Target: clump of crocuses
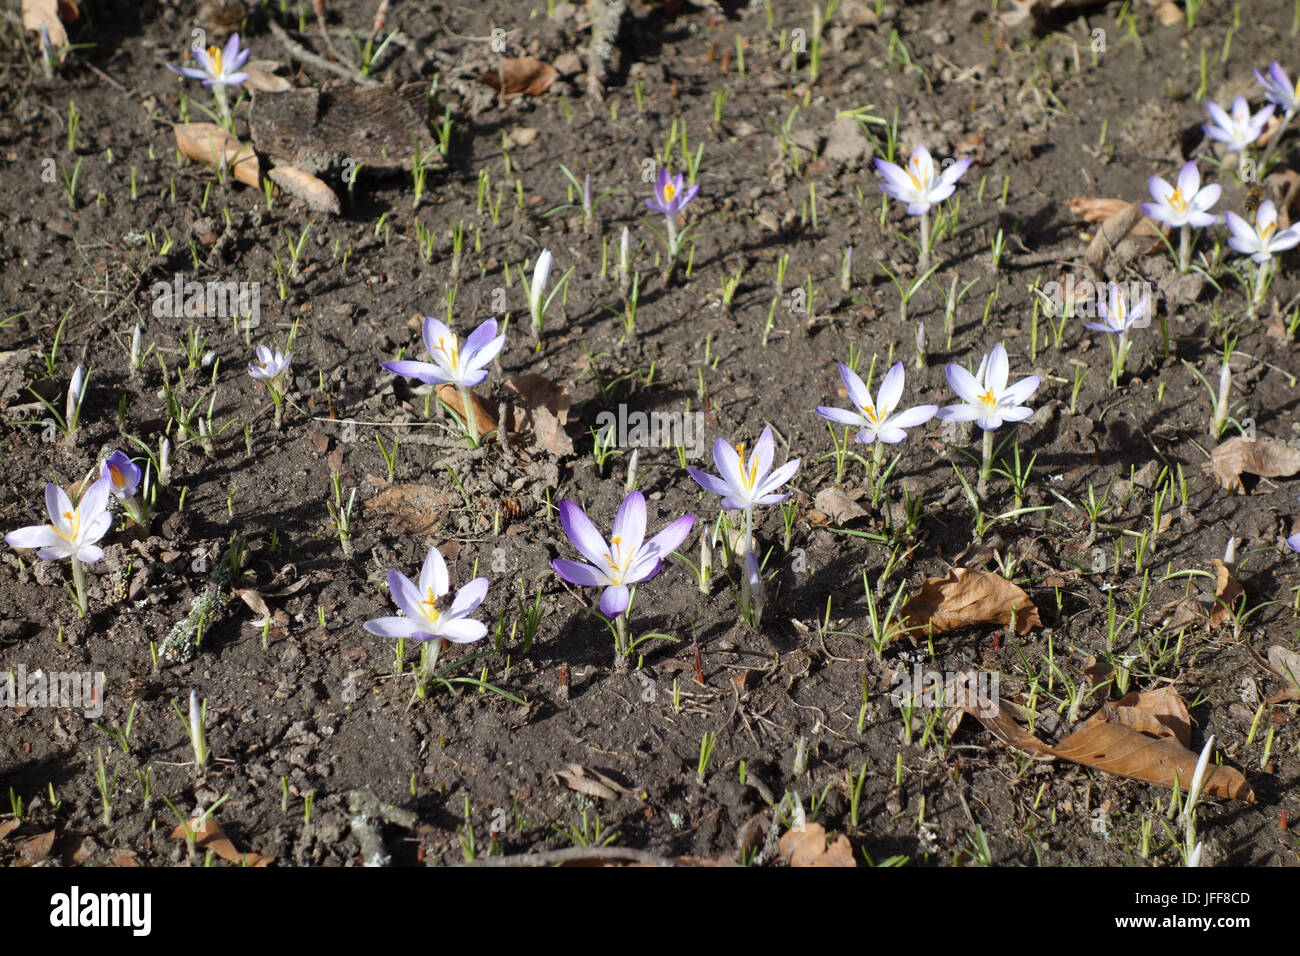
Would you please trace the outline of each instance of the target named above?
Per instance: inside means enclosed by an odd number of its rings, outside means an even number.
[[[84,489],[78,502],[74,505],[66,491],[54,483],[47,483],[45,491],[45,502],[50,524],[23,527],[7,534],[4,539],[12,547],[23,549],[38,549],[37,556],[44,560],[70,559],[75,590],[75,598],[80,614],[84,617],[88,610],[87,585],[84,564],[103,560],[104,550],[96,543],[111,529],[112,517],[106,506],[110,491],[110,479],[100,478]]]
[[[403,359],[382,363],[382,367],[395,374],[436,386],[446,384],[455,386],[460,394],[463,418],[470,443],[477,446],[480,438],[474,402],[470,389],[488,379],[487,367],[504,348],[505,334],[497,335],[497,323],[493,317],[479,325],[467,338],[462,348],[455,334],[442,322],[432,317],[425,317],[422,327],[423,342],[433,361],[429,363]]]
[[[634,490],[624,499],[615,516],[611,539],[606,540],[580,506],[566,498],[559,502],[560,519],[567,537],[588,563],[559,558],[551,562],[555,572],[566,581],[577,585],[604,588],[599,606],[614,632],[618,667],[623,668],[634,649],[642,642],[661,635],[649,634],[634,640],[628,640],[626,617],[634,596],[635,586],[658,575],[665,558],[676,550],[687,538],[695,520],[695,514],[687,514],[675,520],[649,540],[645,540],[647,516],[644,495]]]

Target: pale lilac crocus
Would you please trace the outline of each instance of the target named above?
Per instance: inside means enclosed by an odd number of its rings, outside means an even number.
[[[719,474],[715,476],[691,467],[687,469],[691,477],[706,490],[721,496],[723,509],[742,509],[744,516],[744,532],[740,552],[742,557],[753,549],[753,509],[755,505],[767,505],[779,503],[789,497],[789,492],[778,494],[778,489],[792,479],[799,467],[801,459],[794,459],[773,470],[774,440],[772,430],[769,426],[764,428],[750,456],[746,459],[743,443],[733,447],[720,437],[714,442],[713,455]],[[749,615],[752,602],[749,575],[742,575],[741,603],[742,613]]]
[[[1252,114],[1248,103],[1244,96],[1236,96],[1229,114],[1211,100],[1204,103],[1212,121],[1202,126],[1207,137],[1225,144],[1230,152],[1243,154],[1259,139],[1276,108],[1275,104],[1271,103]]]
[[[1269,66],[1267,75],[1261,74],[1258,69],[1254,69],[1254,76],[1270,101],[1284,111],[1284,122],[1294,116],[1300,106],[1300,83],[1293,84],[1275,59]]]
[[[243,84],[248,78],[248,74],[240,71],[251,55],[251,49],[240,49],[240,38],[238,33],[232,33],[222,50],[212,45],[205,50],[197,45],[189,50],[198,67],[177,67],[167,64],[168,68],[186,77],[202,81],[203,85],[211,89],[225,122],[229,124],[230,114],[226,96],[226,87]]]
[[[953,363],[946,365],[947,380],[962,402],[939,409],[936,416],[946,421],[961,422],[974,421],[984,432],[982,464],[979,479],[981,496],[986,488],[992,463],[994,431],[1005,422],[1020,422],[1030,417],[1034,411],[1024,404],[1041,384],[1038,376],[1029,376],[1009,386],[1009,363],[1006,349],[1000,342],[983,358],[975,376],[960,365]]]
[[[1096,309],[1103,322],[1083,322],[1084,326],[1091,330],[1107,334],[1112,356],[1112,385],[1117,387],[1119,378],[1122,374],[1131,345],[1129,333],[1132,329],[1147,327],[1150,323],[1151,300],[1149,295],[1144,295],[1135,303],[1130,306],[1123,288],[1120,283],[1111,283],[1106,301],[1097,301]]]
[[[660,166],[654,187],[654,196],[645,200],[647,207],[665,217],[667,230],[666,243],[670,271],[675,261],[680,247],[681,237],[677,230],[677,219],[682,210],[694,200],[699,190],[699,184],[686,186],[683,174],[671,175],[666,167]]]
[[[476,578],[458,590],[449,605],[443,600],[450,590],[449,574],[444,559],[437,548],[430,546],[416,584],[397,569],[389,570],[387,581],[391,596],[403,615],[383,617],[368,620],[362,625],[366,631],[382,637],[402,639],[408,638],[427,643],[423,659],[425,676],[431,675],[443,640],[455,643],[472,643],[487,635],[487,626],[468,616],[478,608],[486,596],[489,584],[486,577]]]
[[[1191,248],[1190,227],[1202,228],[1218,222],[1218,217],[1208,211],[1221,197],[1221,185],[1209,184],[1202,188],[1199,171],[1194,161],[1188,161],[1179,172],[1176,185],[1171,185],[1159,176],[1152,176],[1147,183],[1154,202],[1140,203],[1139,210],[1152,220],[1180,229],[1178,260],[1179,273],[1185,273],[1189,267]]]
[[[1253,226],[1231,211],[1225,213],[1226,223],[1231,233],[1229,244],[1235,251],[1250,257],[1255,264],[1256,274],[1252,302],[1256,306],[1263,300],[1274,255],[1300,244],[1300,224],[1294,224],[1285,229],[1279,230],[1276,206],[1271,200],[1264,200],[1257,209]]]
[[[433,385],[448,384],[455,386],[460,393],[465,420],[471,443],[477,445],[479,437],[473,402],[469,389],[484,382],[490,376],[487,367],[501,352],[505,343],[505,334],[496,335],[497,323],[493,317],[480,324],[466,339],[462,348],[457,336],[442,322],[432,317],[425,317],[422,327],[423,341],[433,363],[402,359],[382,363],[382,367],[395,374]]]
[[[928,216],[931,206],[950,197],[955,190],[957,182],[970,166],[971,158],[965,157],[952,163],[939,174],[930,153],[922,143],[917,142],[905,166],[899,166],[879,158],[874,160],[877,171],[886,181],[879,187],[885,194],[898,201],[906,203],[908,215],[921,217],[921,264],[928,263],[931,239]]]
[[[860,443],[869,444],[877,442],[896,444],[906,440],[906,430],[927,423],[938,411],[937,405],[921,405],[902,411],[896,411],[902,396],[905,378],[904,366],[900,360],[889,370],[882,381],[875,401],[861,378],[844,363],[839,365],[841,379],[855,410],[821,406],[816,409],[818,414],[832,421],[858,428],[854,439]]]
[[[83,563],[102,561],[105,551],[96,543],[110,530],[112,519],[106,507],[110,492],[108,479],[101,478],[86,488],[75,506],[65,491],[55,483],[47,483],[45,491],[45,501],[50,524],[23,527],[5,535],[4,541],[17,549],[38,549],[38,558],[52,561],[67,558],[71,560],[78,607],[83,617],[87,613],[88,603]]]
[[[283,383],[290,369],[291,352],[282,352],[277,348],[273,350],[265,345],[259,345],[256,350],[257,359],[249,364],[249,373],[252,378],[263,382],[274,404],[274,426],[279,431],[283,424],[283,410],[282,405],[284,392]]]
[[[567,537],[587,563],[557,558],[552,563],[553,569],[564,580],[577,585],[604,588],[599,606],[605,616],[614,620],[616,636],[620,657],[630,652],[630,646],[625,647],[625,614],[631,602],[631,586],[647,580],[658,574],[665,558],[676,550],[687,538],[695,520],[695,514],[687,514],[673,521],[650,540],[645,542],[647,518],[645,499],[640,491],[632,491],[622,502],[615,516],[611,538],[607,541],[579,506],[566,498],[559,502],[560,519]]]

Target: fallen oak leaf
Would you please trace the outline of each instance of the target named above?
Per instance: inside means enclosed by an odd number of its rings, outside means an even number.
[[[1249,439],[1243,436],[1235,436],[1219,444],[1211,453],[1210,460],[1202,468],[1217,479],[1222,489],[1231,494],[1245,494],[1241,479],[1241,474],[1251,474],[1269,478],[1291,476],[1300,471],[1300,451],[1283,444],[1263,438]]]
[[[210,123],[173,124],[178,149],[188,158],[205,163],[215,168],[228,168],[237,180],[255,188],[261,188],[260,164],[251,147],[243,144],[218,125]]]
[[[817,492],[814,501],[814,507],[837,526],[842,527],[859,518],[866,516],[868,512],[863,508],[841,488],[834,486],[827,486]]]
[[[188,840],[192,837],[197,847],[210,850],[223,859],[242,866],[255,867],[265,867],[274,862],[274,858],[254,852],[240,853],[226,836],[220,823],[211,816],[204,818],[192,818],[188,824],[179,823],[172,832],[173,837]]]
[[[787,831],[781,838],[779,844],[781,857],[790,867],[857,867],[851,844],[844,834],[834,834],[831,843],[824,828],[818,823],[809,823],[801,827]]]
[[[915,645],[917,634],[934,635],[973,625],[990,623],[1005,626],[1014,623],[1016,633],[1022,636],[1032,628],[1043,626],[1038,611],[1026,592],[1017,585],[996,574],[975,569],[951,568],[945,578],[932,578],[925,580],[917,594],[908,599],[899,612],[899,624],[892,629],[888,637],[890,642],[906,634]]]
[[[490,71],[481,77],[481,82],[507,97],[522,95],[542,95],[559,77],[558,71],[551,65],[531,56],[525,56],[506,60],[495,70]]]
[[[450,512],[456,502],[452,492],[429,485],[407,484],[390,485],[362,503],[366,514],[373,512],[395,519],[402,528],[411,533],[419,535],[435,534],[441,524],[442,517]]]

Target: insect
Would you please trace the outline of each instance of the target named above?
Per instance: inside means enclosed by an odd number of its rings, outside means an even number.
[[[1265,192],[1262,186],[1254,185],[1248,191],[1244,203],[1244,209],[1249,214],[1255,212],[1265,197]]]

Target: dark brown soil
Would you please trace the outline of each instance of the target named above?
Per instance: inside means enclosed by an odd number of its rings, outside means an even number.
[[[168,384],[221,430],[207,453],[197,440],[176,452],[148,537],[114,523],[81,620],[63,586],[67,569],[5,547],[0,575],[0,669],[105,674],[104,714],[35,706],[0,711],[0,792],[23,802],[16,828],[0,817],[0,861],[29,863],[35,834],[55,833],[48,860],[104,865],[129,858],[146,867],[187,862],[186,842],[170,835],[181,815],[224,801],[214,813],[238,848],[286,865],[357,865],[362,849],[349,804],[366,788],[399,811],[380,832],[397,865],[572,846],[572,829],[660,855],[736,858],[738,843],[766,834],[769,802],[796,793],[809,818],[849,836],[860,864],[1179,865],[1167,789],[1015,752],[968,718],[949,736],[941,712],[920,708],[910,732],[890,699],[891,677],[921,663],[1001,674],[1001,694],[1038,707],[1048,740],[1066,733],[1069,693],[1091,656],[1131,668],[1130,690],[1174,685],[1190,704],[1195,751],[1209,737],[1251,783],[1255,802],[1210,801],[1199,812],[1210,862],[1294,866],[1300,770],[1295,701],[1257,708],[1286,683],[1263,665],[1270,646],[1300,641],[1296,556],[1282,545],[1297,515],[1296,481],[1247,478],[1247,496],[1229,496],[1202,469],[1226,326],[1236,335],[1233,407],[1261,436],[1293,441],[1299,359],[1267,332],[1276,309],[1285,323],[1297,256],[1286,255],[1259,319],[1227,270],[1230,249],[1192,296],[1171,280],[1167,254],[1143,247],[1121,274],[1155,288],[1157,315],[1168,319],[1169,351],[1156,325],[1140,331],[1123,381],[1109,388],[1109,348],[1072,319],[1056,340],[1029,286],[1089,276],[1069,200],[1077,195],[1141,199],[1196,149],[1204,177],[1225,183],[1217,211],[1242,208],[1231,168],[1207,163],[1197,89],[1224,104],[1294,45],[1289,3],[1206,4],[1192,28],[1108,2],[1047,21],[1040,33],[1002,28],[977,1],[844,4],[829,21],[817,81],[789,31],[811,29],[809,4],[632,5],[601,101],[587,89],[587,14],[567,3],[393,3],[403,37],[377,62],[383,81],[437,85],[451,147],[413,210],[412,176],[362,168],[338,218],[179,161],[171,125],[183,92],[192,120],[210,99],[164,65],[179,62],[195,25],[193,4],[87,0],[71,39],[92,44],[45,78],[34,35],[7,21],[0,42],[0,529],[44,520],[42,487],[77,483],[113,447],[138,455],[169,429],[161,356]],[[1022,505],[1042,507],[977,531],[952,465],[972,479],[978,435],[932,421],[904,444],[887,496],[898,519],[905,488],[925,515],[894,547],[880,610],[954,564],[1006,571],[1032,596],[1045,624],[1023,638],[984,626],[876,655],[864,582],[875,590],[892,547],[827,526],[813,499],[838,481],[821,405],[844,405],[835,363],[906,360],[909,399],[955,401],[943,376],[1004,341],[1014,377],[1044,378],[1014,436],[1033,468]],[[671,634],[616,669],[612,637],[593,609],[598,593],[563,585],[549,562],[574,557],[553,508],[561,497],[579,502],[605,532],[623,495],[629,448],[596,463],[597,415],[705,411],[706,437],[752,442],[767,423],[777,432],[777,462],[801,456],[788,541],[778,507],[758,511],[756,533],[773,573],[760,629],[739,620],[733,568],[702,595],[684,564],[672,561],[639,590],[632,632]],[[533,372],[567,388],[573,454],[556,454],[529,431],[471,450],[422,389],[379,368],[404,350],[424,358],[416,325],[446,315],[463,336],[485,317],[510,313],[508,344],[480,393],[504,399],[506,378]],[[449,647],[443,662],[486,651],[453,674],[479,678],[524,703],[464,683],[416,699],[413,644],[400,667],[364,620],[394,613],[384,578],[392,567],[414,577],[431,543],[447,556],[454,587],[484,573],[483,645]],[[922,138],[938,159],[970,154],[958,224],[937,246],[940,268],[899,317],[899,294],[881,267],[914,277],[916,223],[892,202],[881,222],[880,179],[838,113],[897,111],[898,151]],[[702,147],[691,266],[665,287],[643,179],[673,125]],[[154,283],[260,282],[260,325],[245,335],[226,317],[155,318]],[[1192,592],[1212,592],[1212,560],[1235,538],[1248,613],[1239,626],[1169,628],[1162,608]],[[718,502],[689,478],[671,447],[639,450],[652,531],[685,512],[716,519]],[[342,80],[298,65],[266,25],[299,26],[295,5],[254,4],[243,28],[256,58],[279,60],[297,87]],[[293,333],[293,387],[282,431],[246,367],[254,347]],[[45,441],[30,387],[57,400],[78,362],[92,370],[82,427],[74,442]],[[500,100],[477,79],[504,57],[530,53],[562,69],[544,95]],[[537,345],[516,266],[553,252],[566,292]],[[193,656],[150,660],[224,567],[226,584]],[[1137,535],[1150,529],[1154,486],[1165,468],[1186,478],[1142,572],[1134,570]],[[625,225],[642,275],[635,337],[625,337],[614,265]],[[558,164],[618,192],[587,231]],[[213,762],[197,773],[182,712],[192,688],[206,701]],[[364,35],[377,5],[369,0],[332,0],[332,42],[348,55],[347,27]],[[242,583],[269,597],[271,623],[230,595],[228,549],[243,549]],[[345,500],[357,488],[349,555],[332,527],[333,474]],[[580,793],[558,776],[573,764],[620,786],[603,797]],[[948,344],[942,294],[975,279]],[[137,322],[155,353],[133,374],[126,347]],[[1081,506],[1091,486],[1113,509],[1094,533]],[[869,507],[847,530],[885,536],[889,514]],[[280,280],[288,243],[310,226],[296,276]],[[540,589],[541,626],[524,647],[524,604]],[[40,175],[81,165],[74,199]],[[1006,478],[994,478],[988,515],[1016,506]],[[115,782],[109,813],[95,783],[97,751]],[[850,460],[839,483],[861,498],[865,473]],[[376,439],[402,438],[391,480]],[[914,368],[915,323],[928,334],[925,369]],[[465,247],[453,275],[451,230],[464,223]],[[700,780],[696,769],[705,733],[717,745]],[[476,202],[482,170],[500,218]],[[324,46],[306,3],[303,43]],[[840,291],[841,257],[853,247],[849,292]],[[210,337],[191,368],[187,335]],[[73,147],[66,129],[70,102],[81,116]],[[722,280],[744,271],[729,309]]]

